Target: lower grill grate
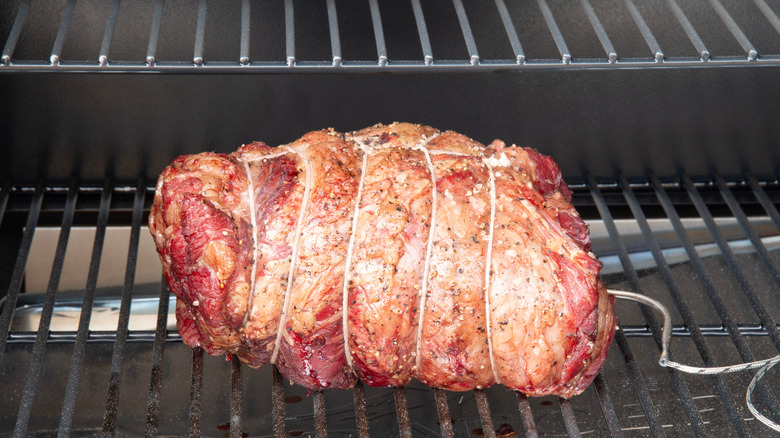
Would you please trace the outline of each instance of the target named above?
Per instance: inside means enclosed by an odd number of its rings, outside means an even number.
[[[499,386],[463,394],[434,390],[417,383],[394,390],[357,385],[352,391],[313,392],[286,384],[276,368],[245,369],[235,357],[229,363],[183,346],[171,323],[171,296],[162,283],[139,283],[140,243],[146,237],[145,218],[152,200],[152,189],[139,182],[136,187],[119,187],[106,180],[103,186],[33,187],[2,186],[0,197],[0,257],[13,261],[0,271],[0,285],[8,285],[0,315],[0,377],[5,395],[0,402],[0,435],[26,436],[95,434],[137,435],[322,436],[543,436],[557,435],[634,436],[695,435],[770,436],[772,432],[753,419],[745,406],[744,393],[752,374],[721,376],[690,376],[656,365],[661,343],[661,325],[651,310],[620,302],[615,309],[622,324],[602,373],[585,393],[570,400],[552,397],[530,398]],[[616,184],[601,184],[593,179],[574,189],[576,205],[592,226],[595,251],[605,263],[603,278],[608,287],[638,291],[664,303],[674,315],[672,353],[677,361],[702,366],[717,366],[775,356],[780,348],[780,329],[774,316],[780,315],[780,185],[745,175],[745,180],[730,184],[716,174],[710,182],[695,182],[686,176],[673,183],[663,183],[654,177],[637,183],[621,177]],[[69,316],[62,305],[70,294],[60,286],[74,229],[85,225],[95,229],[84,289],[77,291],[71,329],[54,330],[52,320]],[[100,284],[101,264],[107,263],[107,231],[118,225],[129,230],[123,281],[111,288]],[[28,265],[36,262],[35,234],[48,227],[58,230],[46,292],[31,291]],[[758,385],[754,402],[770,418],[780,422],[780,404],[773,388],[780,387],[776,371]],[[153,295],[158,303],[155,322],[141,330],[131,325],[143,294]],[[111,331],[94,327],[94,320],[107,296],[114,298],[115,317]],[[29,309],[36,309],[37,331],[21,324]]]

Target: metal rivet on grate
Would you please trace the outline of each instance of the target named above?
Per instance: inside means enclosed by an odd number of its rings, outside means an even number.
[[[153,19],[149,37],[149,41],[147,49],[146,60],[147,67],[154,67],[156,60],[158,43],[162,20],[164,0],[157,0],[155,6]]]
[[[380,12],[377,0],[369,0],[369,3],[377,50],[378,63],[381,67],[387,65],[388,58]]]

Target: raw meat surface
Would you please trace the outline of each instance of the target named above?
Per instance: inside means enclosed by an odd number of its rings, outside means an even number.
[[[293,143],[274,148],[256,142],[229,154],[202,153],[178,158],[161,174],[149,222],[170,288],[178,298],[176,312],[179,331],[185,343],[215,355],[233,354],[252,367],[274,362],[287,378],[310,389],[349,388],[357,377],[372,386],[403,386],[414,378],[432,386],[460,392],[499,383],[529,395],[554,394],[568,398],[583,391],[600,370],[616,327],[613,302],[598,276],[601,264],[590,251],[589,230],[571,204],[571,193],[554,161],[531,148],[509,147],[497,140],[487,147],[458,133],[396,122],[346,134],[329,130],[312,132]]]

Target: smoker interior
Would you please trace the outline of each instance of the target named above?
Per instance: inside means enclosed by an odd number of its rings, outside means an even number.
[[[283,380],[272,366],[256,370],[183,346],[172,318],[173,301],[161,278],[145,225],[157,175],[176,155],[211,150],[226,152],[255,139],[282,145],[313,129],[355,130],[377,122],[412,121],[461,132],[487,144],[496,137],[553,155],[574,191],[574,204],[589,223],[607,287],[641,292],[662,302],[673,313],[673,358],[686,364],[716,366],[772,357],[780,350],[780,240],[779,129],[780,2],[775,0],[694,2],[678,0],[484,1],[367,2],[239,1],[234,2],[139,0],[104,2],[94,0],[12,1],[0,16],[0,132],[0,389],[0,435],[26,436],[115,434],[121,436],[492,436],[773,436],[749,413],[744,399],[751,372],[712,377],[687,375],[658,366],[661,321],[655,313],[632,303],[617,302],[620,327],[601,374],[582,395],[566,400],[554,397],[528,398],[499,386],[463,393],[434,390],[415,383],[403,389],[366,387],[310,393]],[[752,401],[766,415],[780,422],[779,374],[772,369],[756,390]]]

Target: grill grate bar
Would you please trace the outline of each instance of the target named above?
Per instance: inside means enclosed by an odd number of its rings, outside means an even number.
[[[435,388],[434,393],[441,432],[443,437],[448,437],[446,438],[454,437],[454,433],[452,419],[449,408],[446,392],[440,388]]]
[[[743,210],[726,184],[725,180],[719,174],[715,174],[715,180],[721,194],[730,209],[743,229],[756,250],[759,257],[765,265],[775,283],[780,287],[780,273],[774,263],[766,247],[752,226]]]
[[[641,373],[632,353],[624,332],[619,327],[614,338],[623,354],[625,363],[646,418],[650,431],[656,436],[663,436],[662,426],[657,412],[653,404]],[[633,273],[629,278],[632,287],[638,292],[638,281],[634,281],[636,274],[628,258],[625,248],[620,242],[617,230],[611,214],[600,190],[592,175],[588,181],[592,197],[603,220],[613,243],[617,250],[621,263],[628,274]],[[653,320],[654,337],[658,343],[657,322]],[[650,321],[645,313],[646,320]]]
[[[273,427],[275,438],[282,438],[286,437],[285,428],[284,411],[285,413],[284,399],[283,378],[276,365],[272,365],[272,407]]]
[[[106,179],[102,191],[95,235],[84,296],[82,303],[78,329],[73,351],[60,419],[58,438],[69,437],[75,409],[76,397],[78,392],[80,379],[83,366],[86,343],[89,333],[89,327],[95,295],[97,280],[108,220],[110,203],[112,198],[112,187],[110,179]]]
[[[722,254],[726,260],[754,310],[777,348],[780,350],[780,333],[772,317],[766,309],[762,301],[748,280],[746,274],[739,266],[731,249],[722,233],[715,223],[713,218],[697,189],[694,185],[691,179],[687,175],[683,175],[683,182],[688,193],[696,208],[720,249]]]
[[[682,27],[691,42],[699,53],[700,58],[704,61],[708,61],[710,57],[710,53],[703,41],[683,11],[677,3],[676,0],[666,0],[675,17]]]
[[[484,390],[479,389],[474,391],[474,394],[476,399],[478,410],[482,424],[483,437],[491,438],[495,438],[496,434],[491,416],[491,413],[488,401]]]
[[[342,59],[339,31],[335,0],[327,0],[327,9],[332,55],[332,62],[335,67],[341,65]]]
[[[30,207],[21,243],[18,251],[16,260],[7,292],[0,316],[0,363],[3,359],[12,319],[24,275],[24,271],[32,242],[40,211],[43,197],[43,185],[41,181],[36,188],[34,196]]]
[[[614,337],[614,340],[623,354],[623,358],[632,384],[638,397],[641,406],[645,414],[645,418],[649,429],[652,434],[657,437],[664,436],[659,416],[654,406],[648,390],[646,386],[640,370],[634,358],[626,337],[622,330],[619,326]]]
[[[325,403],[325,396],[323,391],[313,391],[313,404],[315,427],[315,436],[318,438],[327,438],[327,415]]]
[[[476,44],[468,19],[467,14],[463,5],[462,0],[453,0],[453,4],[455,8],[461,29],[470,57],[470,63],[475,66],[479,61],[479,56]]]
[[[753,0],[754,2],[776,31],[780,34],[780,19],[775,13],[767,4],[764,0]]]
[[[2,225],[9,199],[10,195],[10,182],[6,181],[0,189],[0,225]]]
[[[668,195],[657,177],[651,176],[651,183],[656,195],[682,244],[696,273],[700,280],[723,324],[726,328],[742,360],[746,362],[753,362],[755,358],[738,327],[732,318],[726,306],[716,288],[683,225]],[[761,380],[758,385],[761,396],[774,411],[778,409],[777,399]]]
[[[286,61],[288,66],[292,67],[295,63],[295,37],[293,0],[285,0],[284,6],[285,14],[285,33],[286,55]]]
[[[538,433],[532,411],[531,412],[530,404],[526,395],[520,392],[516,392],[519,410],[522,416],[526,437],[531,438],[538,438]]]
[[[508,10],[505,4],[504,0],[495,0],[495,3],[503,24],[506,33],[514,52],[518,64],[523,64],[525,61],[525,57],[522,46]]]
[[[39,379],[41,368],[54,307],[55,297],[63,267],[65,253],[73,221],[75,206],[78,195],[76,184],[72,181],[67,196],[51,273],[41,313],[39,327],[37,332],[23,392],[14,431],[15,436],[26,436],[33,403]]]
[[[777,349],[780,350],[780,332],[772,317],[766,309],[761,300],[742,269],[738,264],[732,251],[722,233],[717,227],[711,214],[690,178],[684,174],[683,181],[687,191],[696,208],[717,244],[723,256],[744,293]],[[768,394],[766,400],[773,412],[780,412],[774,394]],[[756,374],[752,370],[751,375]]]
[[[146,60],[147,66],[152,67],[156,62],[156,57],[162,20],[163,9],[165,0],[157,0],[155,6],[151,30],[150,31],[149,41],[147,49]]]
[[[192,438],[201,437],[201,426],[200,422],[201,412],[202,374],[203,368],[203,350],[200,348],[194,348],[192,354],[192,367],[189,410],[189,419],[188,417],[189,429],[188,436]]]
[[[65,40],[70,24],[75,6],[76,0],[68,0],[60,24],[50,57],[51,64],[58,64],[61,56]]]
[[[735,39],[740,45],[748,56],[748,60],[752,61],[756,59],[758,55],[757,51],[733,18],[721,3],[719,0],[709,0],[710,4],[726,26]]]
[[[754,175],[747,173],[747,180],[756,197],[764,209],[778,228],[780,228],[780,213],[766,193],[760,185]]]
[[[663,61],[664,57],[663,53],[658,43],[651,30],[639,11],[631,0],[624,0],[624,2],[628,11],[651,51],[655,60],[659,62]]]
[[[547,3],[546,0],[537,0],[538,5],[542,13],[548,28],[550,31],[561,56],[562,64],[569,64],[571,60],[571,55],[563,36]]]
[[[601,404],[602,412],[606,421],[612,437],[622,437],[623,435],[614,407],[608,394],[607,388],[601,373],[596,376],[594,380],[594,386]]]
[[[196,27],[195,40],[193,54],[193,63],[197,66],[201,66],[203,63],[203,55],[207,9],[206,0],[199,0],[198,7],[197,25]]]
[[[581,435],[573,409],[569,400],[559,397],[558,396],[558,401],[561,412],[567,431],[569,437],[573,438],[581,436]]]
[[[624,195],[656,262],[657,267],[674,301],[677,308],[685,323],[686,328],[690,333],[702,359],[707,366],[717,366],[700,328],[687,304],[655,238],[637,198],[624,175],[619,179]],[[721,375],[713,375],[712,379],[724,407],[727,411],[733,424],[739,435],[744,437],[748,435],[744,422],[729,390],[725,378]]]
[[[711,59],[705,63],[698,58],[694,59],[685,58],[667,59],[660,63],[653,59],[624,59],[619,62],[611,63],[607,60],[597,59],[573,59],[565,65],[561,60],[534,60],[518,63],[515,59],[481,60],[479,64],[473,65],[464,60],[440,60],[435,63],[429,56],[429,64],[416,60],[401,60],[380,66],[374,61],[344,61],[338,66],[333,66],[332,61],[310,61],[297,65],[294,58],[289,58],[287,65],[274,61],[256,61],[244,66],[232,61],[212,61],[198,65],[191,61],[157,61],[151,66],[141,62],[115,61],[104,66],[90,62],[71,61],[50,66],[44,65],[37,61],[16,61],[7,66],[0,65],[0,73],[8,72],[67,73],[144,73],[191,74],[199,72],[211,74],[284,74],[292,71],[303,74],[364,74],[381,72],[390,73],[485,73],[507,71],[545,71],[566,69],[579,71],[611,69],[636,69],[655,68],[664,69],[717,68],[750,66],[780,66],[780,55],[773,55],[750,61],[729,57]]]
[[[98,60],[100,65],[107,65],[109,60],[108,56],[111,43],[115,31],[119,8],[121,0],[113,0],[100,49]]]
[[[384,66],[388,63],[388,58],[381,16],[377,0],[369,0],[369,4],[377,49],[378,63],[380,66]]]
[[[644,294],[642,286],[624,243],[621,240],[620,235],[606,204],[602,199],[596,202],[601,215],[605,222],[606,227],[632,289],[637,293]],[[685,381],[680,373],[668,367],[667,372],[678,395],[681,403],[690,421],[690,425],[698,435],[705,435],[704,425]],[[654,340],[661,351],[661,327],[652,311],[645,306],[640,306],[640,310],[652,331]],[[591,190],[599,190],[594,181],[591,178]],[[621,181],[627,185],[627,181]],[[599,199],[602,196],[599,191]],[[625,176],[620,179],[625,180]]]
[[[412,436],[408,413],[407,402],[405,394],[405,389],[402,387],[397,387],[393,389],[394,393],[394,398],[396,409],[397,419],[399,427],[399,436],[402,438],[411,438]]]
[[[147,407],[146,437],[156,436],[158,431],[159,410],[162,381],[162,372],[165,342],[167,335],[167,328],[168,312],[170,292],[163,275],[161,282],[160,293],[160,297],[153,349],[151,374]]]
[[[604,49],[610,63],[616,62],[618,57],[615,49],[611,41],[597,15],[594,9],[588,0],[581,0],[581,3],[590,22],[601,44]]]
[[[433,54],[430,40],[421,5],[419,0],[411,0],[416,24],[423,53],[423,57],[425,65],[431,65],[433,62]]]
[[[353,398],[355,410],[358,436],[361,438],[368,438],[370,435],[366,408],[365,393],[362,381],[358,380],[353,387]]]
[[[30,0],[25,0],[20,6],[10,32],[3,49],[2,54],[0,57],[0,64],[6,65],[10,63],[12,57],[27,15],[29,8]]]
[[[230,411],[230,438],[242,438],[243,434],[242,415],[242,368],[240,360],[234,355],[231,361],[232,368],[231,373]]]
[[[126,342],[128,334],[128,329],[137,261],[145,192],[143,182],[140,178],[137,185],[134,201],[131,230],[125,274],[115,342],[112,356],[110,372],[110,379],[103,425],[103,432],[114,435],[118,406],[122,367]]]
[[[421,0],[410,0],[424,59],[407,58],[388,62],[385,32],[389,29],[383,25],[378,0],[369,0],[369,12],[346,7],[339,11],[343,22],[372,20],[377,48],[377,60],[344,59],[341,44],[354,35],[338,33],[337,0],[326,0],[332,56],[297,64],[295,52],[293,0],[284,0],[286,60],[250,60],[252,0],[241,0],[240,32],[237,64],[233,54],[212,54],[208,60],[203,52],[206,28],[207,0],[198,0],[191,8],[197,8],[192,59],[186,55],[175,60],[159,62],[157,56],[164,0],[156,0],[145,59],[109,59],[109,45],[118,43],[114,30],[124,14],[131,18],[136,8],[132,5],[120,5],[121,0],[112,0],[96,62],[88,60],[61,60],[62,53],[73,15],[83,12],[75,9],[76,0],[66,0],[60,16],[56,17],[58,28],[49,59],[13,60],[13,55],[20,40],[27,43],[24,25],[30,20],[48,20],[49,13],[30,18],[31,0],[18,0],[19,7],[8,21],[0,65],[0,71],[43,72],[123,72],[208,73],[273,74],[289,72],[289,66],[302,73],[369,73],[373,71],[399,72],[422,71],[426,73],[519,70],[601,69],[605,68],[717,68],[725,66],[780,65],[780,53],[765,53],[759,58],[757,50],[720,0],[710,0],[704,7],[713,9],[730,33],[740,45],[713,60],[701,35],[675,0],[665,0],[654,7],[671,13],[676,18],[654,23],[643,19],[645,3],[623,0],[623,6],[640,32],[633,32],[633,26],[611,29],[608,35],[599,17],[604,18],[602,7],[612,7],[608,0],[579,0],[588,20],[568,10],[549,8],[555,4],[546,0],[536,1],[561,58],[527,59],[505,0],[494,0],[497,12],[486,25],[503,27],[514,54],[497,59],[482,60],[468,11],[463,0],[451,0],[467,50],[457,59],[435,61]],[[593,28],[606,55],[595,59],[569,51],[564,36],[567,26],[587,33]],[[689,54],[666,60],[655,35],[663,35],[680,24],[694,48],[683,41],[679,43]],[[756,7],[750,10],[752,20],[767,21],[777,33],[766,28],[764,37],[776,37],[780,32],[780,17],[767,0],[752,0]],[[652,52],[652,57],[645,57],[640,46],[637,53],[623,53],[620,63],[613,41],[632,39],[640,42],[640,36]],[[447,3],[425,4],[425,13],[434,18]],[[523,43],[527,46],[543,44],[544,34]],[[172,27],[178,27],[181,13],[170,17]],[[88,41],[74,41],[77,47],[86,47]],[[309,20],[314,16],[301,15],[298,19]],[[411,40],[404,43],[418,44],[413,35]]]
[[[243,65],[248,65],[250,61],[250,43],[251,5],[249,0],[242,0],[241,7],[241,31],[240,40],[239,59],[239,63]]]

